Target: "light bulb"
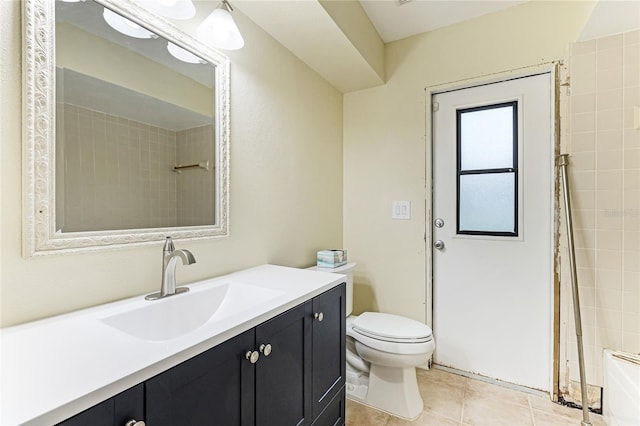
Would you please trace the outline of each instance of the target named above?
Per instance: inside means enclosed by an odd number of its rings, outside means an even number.
[[[158,36],[142,27],[134,22],[119,15],[109,9],[104,8],[103,17],[109,26],[121,33],[131,37],[143,39],[158,38]]]
[[[206,64],[207,62],[199,57],[188,51],[168,41],[167,48],[168,52],[174,57],[179,60],[187,63],[196,64]]]

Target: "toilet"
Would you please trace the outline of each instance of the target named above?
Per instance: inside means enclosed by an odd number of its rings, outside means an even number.
[[[405,317],[385,313],[365,312],[358,316],[351,316],[353,305],[353,273],[356,263],[350,263],[336,268],[311,268],[319,271],[337,273],[346,275],[346,327],[347,341],[346,392],[348,398],[400,417],[411,420],[417,418],[423,410],[423,402],[418,388],[415,368],[426,363],[436,347],[431,328],[422,323]]]

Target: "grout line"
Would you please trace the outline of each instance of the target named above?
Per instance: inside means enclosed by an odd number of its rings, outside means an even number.
[[[466,377],[464,383],[463,392],[463,396],[461,405],[461,409],[460,418],[459,420],[460,424],[463,424],[464,416],[465,403],[467,398],[467,394],[469,387],[469,379],[470,378]]]
[[[532,405],[531,402],[530,395],[527,395],[527,400],[529,408],[529,410],[533,426],[536,426],[536,423]]]

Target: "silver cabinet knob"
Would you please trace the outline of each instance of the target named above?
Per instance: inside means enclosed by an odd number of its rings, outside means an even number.
[[[260,352],[263,353],[265,357],[270,355],[272,351],[272,347],[271,344],[262,344],[259,349],[260,349]]]
[[[445,245],[443,241],[441,240],[437,240],[436,242],[435,240],[434,247],[439,250],[440,250],[444,249]]]
[[[254,364],[258,361],[259,357],[259,353],[256,351],[247,351],[245,355],[245,358],[250,361],[250,363]]]
[[[317,321],[322,322],[324,318],[324,316],[322,312],[318,313],[314,313],[314,319],[319,320]]]
[[[138,421],[134,419],[132,419],[126,422],[125,426],[144,426],[146,425],[144,421]]]

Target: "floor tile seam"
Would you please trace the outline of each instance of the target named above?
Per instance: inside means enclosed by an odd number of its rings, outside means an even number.
[[[530,402],[527,398],[527,403],[525,404],[520,403],[509,400],[505,400],[505,398],[498,397],[492,396],[486,396],[486,394],[480,391],[472,389],[469,389],[469,393],[465,392],[465,400],[469,396],[475,395],[479,399],[483,400],[487,400],[496,402],[509,404],[515,406],[523,408],[531,408]]]
[[[468,386],[469,381],[467,377],[467,380],[463,383],[465,384],[464,388],[462,401],[461,406],[460,418],[459,420],[460,424],[465,424],[463,423],[464,417],[464,413],[467,397],[467,393],[469,389]]]
[[[539,413],[555,417],[563,418],[561,419],[565,420],[574,421],[578,421],[578,422],[582,419],[578,419],[569,415],[561,414],[551,411],[542,410],[538,409],[532,408],[532,412],[535,416],[535,413]]]
[[[532,426],[537,426],[535,417],[533,409],[530,406],[529,408],[529,412]],[[528,398],[527,399],[528,401]]]
[[[533,407],[531,402],[530,395],[527,395],[527,400],[531,417],[533,426],[537,426],[536,423]]]
[[[460,423],[462,421],[456,419],[449,415],[441,412],[432,410],[428,408],[424,409],[423,408],[423,413],[427,415],[432,414],[436,415],[443,418]]]

